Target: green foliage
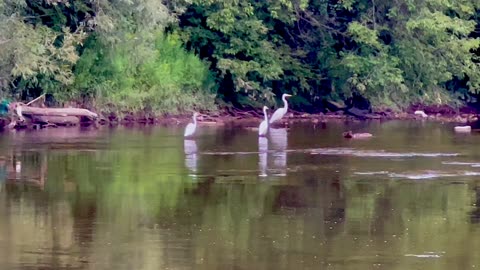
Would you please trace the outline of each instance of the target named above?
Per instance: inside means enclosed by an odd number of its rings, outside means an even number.
[[[477,97],[480,87],[480,2],[473,0],[400,0],[392,2],[364,0],[334,1],[330,0],[312,1],[235,1],[203,0],[175,1],[137,0],[25,0],[0,0],[0,87],[2,96],[18,94],[23,98],[35,97],[42,92],[52,93],[58,101],[90,99],[98,106],[112,106],[117,109],[169,112],[211,107],[214,102],[241,107],[258,107],[272,104],[285,92],[295,94],[299,103],[292,106],[298,109],[321,109],[321,101],[327,99],[347,99],[355,95],[364,96],[375,106],[405,107],[414,102],[433,103],[455,103],[459,98]]]
[[[194,1],[180,18],[181,32],[186,43],[204,58],[212,62],[212,67],[218,75],[219,81],[232,85],[233,89],[225,86],[222,90],[223,98],[233,94],[234,98],[230,101],[240,105],[245,105],[241,96],[248,96],[247,104],[257,101],[272,102],[274,93],[282,93],[282,80],[286,79],[284,74],[289,73],[297,77],[297,81],[306,81],[305,77],[312,76],[311,72],[300,65],[293,51],[286,45],[284,40],[275,30],[275,24],[270,17],[282,18],[289,22],[293,19],[292,3],[288,1],[281,1],[274,4],[239,1],[228,3],[221,1],[200,1]],[[287,12],[279,13],[281,8],[285,8]]]
[[[4,90],[17,92],[24,97],[37,95],[43,92],[52,93],[58,101],[94,99],[96,106],[108,106],[113,109],[136,111],[145,110],[153,112],[174,112],[180,110],[212,108],[214,98],[209,92],[212,88],[208,67],[194,55],[185,51],[176,34],[166,36],[162,33],[165,26],[175,19],[161,2],[151,0],[117,1],[45,0],[47,1],[1,1],[3,14],[0,32],[5,39],[7,46],[0,49],[0,55],[4,60],[0,65],[1,82]],[[81,43],[88,36],[86,44]]]
[[[2,1],[3,12],[0,16],[0,34],[2,45],[0,48],[0,56],[2,59],[0,66],[0,86],[3,91],[13,90],[20,93],[30,88],[41,88],[45,91],[51,91],[72,84],[73,80],[73,74],[72,69],[79,57],[76,48],[85,38],[85,34],[80,27],[74,33],[65,27],[61,28],[60,32],[56,32],[50,28],[42,25],[33,25],[25,23],[22,19],[22,15],[26,7],[25,3],[17,2],[6,2]]]
[[[453,80],[468,80],[468,88],[472,93],[476,93],[479,87],[479,67],[476,61],[477,56],[473,54],[473,50],[480,47],[480,39],[470,37],[475,29],[476,24],[472,16],[478,5],[472,1],[464,1],[460,4],[447,1],[421,1],[411,0],[388,4],[384,3],[379,6],[368,6],[358,19],[349,23],[347,32],[355,44],[353,50],[343,50],[340,55],[342,65],[337,73],[340,80],[338,84],[347,96],[350,91],[359,93],[372,101],[376,105],[393,104],[397,107],[404,107],[413,102],[434,103],[438,104],[455,102],[454,95],[446,91],[446,85]]]
[[[207,109],[212,108],[213,98],[209,92],[212,87],[208,67],[194,55],[185,51],[176,35],[167,35],[159,34],[153,43],[148,43],[140,37],[132,34],[131,38],[110,48],[99,39],[91,38],[75,70],[76,80],[69,93],[71,99],[83,95],[93,96],[99,105],[103,106],[107,105],[122,110],[137,111],[144,110],[158,112],[176,112],[180,109],[186,110],[193,109]]]

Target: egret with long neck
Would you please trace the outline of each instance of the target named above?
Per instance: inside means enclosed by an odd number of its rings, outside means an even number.
[[[268,126],[269,128],[268,119],[267,111],[268,107],[266,106],[263,107],[264,119],[259,126],[259,136],[265,136],[268,132]]]
[[[196,130],[197,124],[197,118],[198,114],[196,111],[193,115],[193,123],[190,123],[186,126],[184,134],[184,137],[189,137],[193,136]]]
[[[282,99],[284,103],[284,107],[282,108],[277,109],[271,117],[269,123],[271,124],[281,119],[287,113],[288,109],[288,103],[286,99],[286,98],[292,96],[289,94],[283,94],[282,97]]]

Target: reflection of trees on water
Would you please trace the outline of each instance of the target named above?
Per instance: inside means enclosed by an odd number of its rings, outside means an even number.
[[[474,190],[475,198],[474,207],[470,214],[470,222],[473,224],[479,224],[480,222],[480,187],[476,186],[473,190]]]
[[[239,183],[215,184],[214,179],[192,185],[179,178],[162,177],[160,167],[157,175],[151,174],[159,160],[146,164],[132,162],[126,155],[95,156],[91,153],[84,156],[58,156],[51,159],[58,167],[49,167],[49,177],[57,186],[67,179],[76,185],[70,190],[58,190],[49,184],[43,196],[35,197],[34,193],[22,193],[23,199],[6,198],[10,203],[3,206],[2,214],[13,209],[36,207],[35,214],[19,213],[5,217],[0,226],[2,232],[10,231],[9,243],[28,243],[26,248],[9,250],[4,256],[21,261],[20,254],[41,248],[26,263],[35,261],[59,267],[69,265],[93,269],[99,268],[103,265],[120,269],[182,268],[219,269],[237,267],[259,269],[263,262],[276,269],[310,268],[318,266],[318,260],[328,260],[329,256],[345,258],[378,253],[378,249],[398,250],[401,256],[406,242],[421,247],[423,242],[434,243],[443,250],[443,241],[450,239],[440,231],[455,228],[460,241],[468,237],[469,226],[464,223],[441,222],[445,216],[449,220],[460,220],[462,213],[457,207],[469,202],[457,200],[469,193],[459,184],[446,190],[435,185],[432,192],[392,182],[362,183],[349,182],[345,185],[336,177],[318,179],[312,174],[295,185],[276,185],[268,183],[253,185]],[[103,174],[97,163],[106,158],[118,165],[121,171],[109,171]],[[444,208],[445,201],[455,204],[451,210]],[[400,265],[409,266],[408,261],[399,260]],[[43,247],[54,247],[54,252],[44,250]],[[33,242],[26,241],[28,237],[38,239]],[[452,248],[461,249],[454,241]],[[34,220],[45,222],[42,226]],[[136,158],[144,159],[140,153]]]
[[[43,189],[46,182],[48,162],[47,157],[47,153],[43,151],[41,152],[23,152],[13,152],[5,156],[0,156],[0,183],[4,183],[8,185],[14,184],[15,185],[25,185],[34,186]]]
[[[449,264],[464,263],[469,266],[479,259],[475,248],[479,242],[471,235],[478,224],[465,223],[465,214],[471,214],[472,190],[466,185],[448,185],[436,182],[369,181],[348,179],[335,171],[340,167],[326,168],[312,172],[290,173],[280,181],[241,181],[217,182],[215,176],[200,179],[194,183],[183,177],[185,156],[179,148],[164,148],[158,149],[126,148],[121,151],[59,152],[23,152],[15,159],[22,162],[22,179],[39,171],[44,155],[47,166],[44,190],[24,189],[18,184],[0,192],[0,241],[9,247],[6,252],[0,254],[0,267],[4,261],[15,265],[22,261],[25,269],[40,266],[55,268],[109,269],[316,269],[320,265],[345,266],[353,260],[357,269],[371,269],[372,264],[391,256],[396,258],[393,266],[399,269],[412,269],[412,258],[404,258],[406,253],[430,251],[444,251],[448,254],[463,254],[461,258],[449,257]],[[259,161],[253,157],[247,165],[252,168],[262,167],[261,156]],[[339,158],[334,161],[344,165],[356,161]],[[14,163],[5,162],[5,166],[14,171]]]
[[[312,191],[272,185],[215,184],[214,178],[194,184],[184,180],[178,172],[178,177],[169,170],[167,175],[162,175],[163,168],[157,165],[172,159],[183,160],[183,155],[168,154],[164,157],[154,157],[139,150],[122,153],[111,152],[107,154],[88,153],[50,154],[48,173],[49,182],[43,194],[53,200],[18,200],[13,203],[23,208],[38,204],[44,205],[45,209],[32,216],[26,213],[5,219],[13,226],[25,218],[48,218],[47,229],[55,228],[55,234],[43,232],[44,238],[39,242],[28,242],[28,250],[12,250],[9,255],[13,258],[31,249],[37,249],[37,244],[54,249],[54,253],[37,252],[32,258],[45,264],[51,263],[59,267],[67,265],[88,267],[89,264],[106,265],[120,269],[135,269],[192,267],[206,269],[230,265],[232,256],[238,257],[238,263],[245,264],[249,255],[245,251],[274,258],[276,253],[270,248],[265,249],[266,237],[274,239],[282,250],[292,249],[295,245],[282,238],[290,229],[285,215],[272,212],[279,199],[287,193],[310,197]],[[29,226],[20,228],[10,241],[12,244],[21,241],[22,228],[35,231],[39,225],[32,222]],[[299,205],[283,204],[278,207],[315,208],[322,201],[309,205]],[[323,220],[318,220],[313,227],[322,226]],[[121,254],[136,254],[130,258]],[[105,166],[105,160],[109,160],[110,166]],[[252,268],[258,261],[252,260]]]

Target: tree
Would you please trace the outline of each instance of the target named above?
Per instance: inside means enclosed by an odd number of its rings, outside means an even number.
[[[479,85],[479,67],[475,60],[474,49],[480,46],[479,40],[470,36],[475,27],[474,14],[478,4],[474,1],[464,1],[460,2],[431,0],[427,1],[406,0],[389,3],[378,3],[375,7],[372,3],[364,3],[366,7],[358,19],[348,24],[348,34],[356,45],[353,50],[343,50],[342,55],[343,68],[346,68],[345,78],[348,83],[343,85],[346,92],[351,89],[365,96],[378,104],[386,104],[404,107],[412,102],[437,103],[446,103],[454,101],[452,93],[446,92],[447,84],[453,80],[468,80],[467,86],[469,91],[476,92]],[[356,4],[363,2],[359,0]]]
[[[73,76],[72,69],[79,57],[76,48],[85,39],[85,33],[80,26],[73,33],[66,27],[62,26],[56,31],[41,24],[32,24],[25,21],[32,20],[35,15],[28,15],[33,12],[29,10],[28,1],[1,1],[0,8],[0,35],[3,43],[0,49],[1,60],[0,65],[0,86],[4,93],[11,90],[23,95],[28,94],[25,90],[39,88],[50,91],[72,84]],[[44,3],[48,5],[59,5],[55,3]]]
[[[250,105],[259,106],[258,101],[267,102],[272,101],[273,93],[283,93],[282,79],[296,74],[301,76],[297,80],[302,80],[306,87],[306,77],[311,76],[309,70],[303,68],[292,50],[285,42],[282,36],[277,33],[277,23],[290,23],[294,18],[292,3],[288,1],[281,1],[277,3],[272,3],[241,1],[231,1],[227,3],[223,1],[207,1],[199,0],[193,2],[180,17],[180,28],[187,47],[197,52],[201,57],[210,61],[212,70],[218,75],[218,82],[221,86],[220,97],[238,106]],[[291,89],[296,93],[302,89]]]

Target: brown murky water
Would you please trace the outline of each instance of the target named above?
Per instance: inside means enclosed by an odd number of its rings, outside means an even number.
[[[454,134],[452,125],[414,122],[344,123],[294,124],[288,129],[274,129],[268,139],[258,139],[256,131],[201,126],[196,140],[183,140],[181,128],[107,129],[53,129],[28,133],[3,134],[0,138],[0,269],[313,269],[472,269],[480,267],[480,134]],[[373,133],[376,137],[366,140],[346,140],[339,135],[346,129]]]

